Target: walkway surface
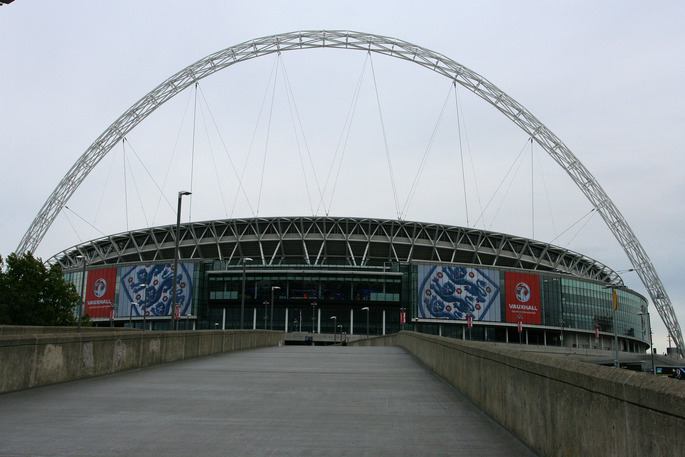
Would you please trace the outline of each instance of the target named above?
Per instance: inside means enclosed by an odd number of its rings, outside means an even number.
[[[531,450],[481,412],[450,386],[426,369],[399,347],[328,347],[286,346],[224,354],[7,394],[0,396],[0,456],[11,456],[397,456],[535,456]]]

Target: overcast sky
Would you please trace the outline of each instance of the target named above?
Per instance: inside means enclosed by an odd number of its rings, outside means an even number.
[[[301,30],[353,30],[398,38],[443,54],[483,76],[527,108],[574,152],[618,206],[651,258],[675,306],[681,325],[685,320],[685,286],[680,276],[685,267],[681,237],[685,216],[684,197],[685,6],[680,2],[524,2],[367,1],[363,2],[79,1],[18,0],[0,8],[0,163],[4,198],[0,202],[0,255],[12,253],[45,200],[79,156],[123,112],[167,77],[213,52],[262,36]],[[534,160],[515,161],[527,137],[486,104],[459,88],[456,102],[448,80],[417,66],[363,53],[323,50],[264,57],[225,70],[179,95],[129,134],[129,146],[118,145],[93,171],[68,204],[73,211],[59,217],[36,253],[45,259],[81,241],[142,226],[172,223],[176,191],[194,186],[186,216],[196,220],[227,217],[323,214],[317,209],[316,179],[322,187],[337,151],[344,156],[335,193],[326,195],[331,215],[397,218],[396,205],[403,206],[425,150],[431,151],[405,219],[482,227],[564,245],[622,271],[632,265],[598,217],[584,217],[592,208],[556,165],[533,147]],[[235,175],[226,158],[233,157],[238,175],[246,164],[244,183],[251,205],[238,196]],[[480,221],[476,220],[510,167],[517,178],[503,187]],[[651,310],[657,349],[662,353],[667,343],[664,326]],[[121,197],[124,167],[129,167],[124,212],[109,210]],[[165,199],[143,202],[139,194],[153,194],[152,187],[164,187]],[[624,274],[626,284],[646,295],[634,272]],[[294,141],[292,107],[296,107],[302,136]],[[347,135],[344,123],[353,104],[356,111]],[[388,160],[390,156],[398,198],[393,197]],[[460,106],[462,129],[456,129],[455,106]],[[445,99],[447,108],[442,123],[437,122]],[[466,170],[462,175],[459,158],[463,156]]]

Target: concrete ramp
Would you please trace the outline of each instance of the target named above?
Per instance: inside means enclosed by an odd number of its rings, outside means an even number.
[[[117,374],[0,395],[0,455],[151,456],[470,456],[532,456],[536,455],[516,438],[482,413],[460,394],[398,347],[335,347],[286,346],[235,352],[123,372]]]

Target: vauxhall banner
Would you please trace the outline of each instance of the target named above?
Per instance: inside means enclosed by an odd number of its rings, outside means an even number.
[[[85,302],[85,312],[92,318],[109,318],[113,305],[115,297],[117,268],[107,268],[109,269],[90,270],[87,274],[87,286]]]
[[[519,273],[513,272],[505,272],[506,322],[518,322],[532,324],[541,324],[541,314],[540,295],[539,276],[534,274]]]

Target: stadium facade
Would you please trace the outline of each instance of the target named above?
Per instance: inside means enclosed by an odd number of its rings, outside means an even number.
[[[242,328],[248,328],[285,330],[294,341],[345,333],[347,339],[392,333],[404,328],[451,337],[487,341],[613,350],[615,330],[620,351],[641,352],[648,350],[647,300],[641,295],[624,287],[620,276],[609,267],[579,253],[534,240],[475,229],[427,223],[359,218],[309,217],[278,217],[191,222],[180,225],[176,310],[172,321],[173,262],[176,243],[175,225],[147,228],[104,237],[69,248],[51,259],[63,267],[68,279],[85,292],[85,310],[96,325],[134,326],[154,329],[183,328]]]

